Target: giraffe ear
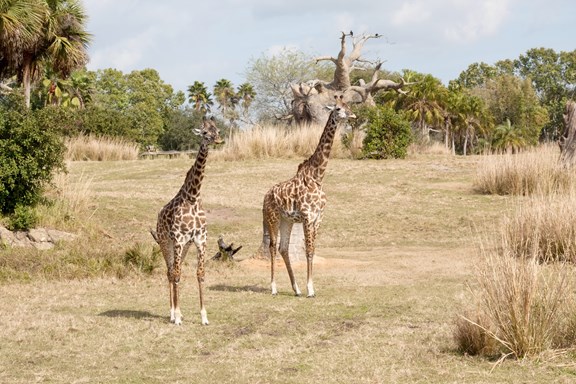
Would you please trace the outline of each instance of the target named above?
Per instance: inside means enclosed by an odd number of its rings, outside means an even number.
[[[201,130],[196,128],[194,130],[193,128],[193,133],[199,136],[203,135],[202,134]]]

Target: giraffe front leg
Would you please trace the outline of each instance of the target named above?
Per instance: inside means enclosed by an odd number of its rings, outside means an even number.
[[[307,271],[307,298],[315,297],[315,294],[313,282],[313,261],[315,250],[315,246],[316,228],[312,225],[305,223],[303,225],[306,247]]]
[[[203,294],[203,286],[205,274],[204,264],[205,258],[205,241],[197,241],[196,243],[198,250],[197,276],[199,290],[200,312],[202,325],[208,325],[209,323],[206,309],[204,305]]]
[[[174,267],[168,270],[169,289],[170,297],[170,322],[180,326],[182,322],[182,317],[178,302],[179,294],[178,290],[179,276],[176,275],[175,269]]]

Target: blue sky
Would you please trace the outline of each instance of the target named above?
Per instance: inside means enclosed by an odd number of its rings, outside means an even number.
[[[274,53],[284,48],[294,48],[312,55],[334,55],[338,54],[341,31],[353,30],[355,35],[380,33],[386,38],[368,40],[362,54],[369,60],[385,60],[383,68],[393,71],[409,69],[432,74],[446,84],[473,63],[484,62],[491,64],[503,59],[514,59],[531,48],[543,47],[561,51],[576,50],[576,0],[422,0],[205,0],[84,0],[89,19],[88,29],[93,35],[88,70],[114,68],[127,72],[149,68],[157,69],[163,81],[184,92],[195,81],[203,81],[210,89],[218,79],[227,78],[236,86],[245,81],[244,74],[251,59]]]

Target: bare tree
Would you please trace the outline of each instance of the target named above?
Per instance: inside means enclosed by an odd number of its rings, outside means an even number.
[[[352,30],[348,33],[342,33],[340,50],[337,57],[323,56],[315,58],[316,63],[323,61],[331,61],[335,66],[333,78],[331,82],[322,81],[317,79],[297,84],[291,84],[293,98],[291,116],[297,124],[314,123],[323,124],[327,118],[328,112],[324,107],[332,101],[335,93],[342,93],[347,103],[366,103],[374,106],[373,96],[379,91],[393,90],[404,94],[402,87],[409,84],[402,79],[399,83],[384,79],[378,79],[382,62],[371,62],[362,58],[361,53],[365,43],[370,39],[383,37],[378,34],[354,37]],[[365,70],[367,65],[374,65],[371,80],[367,83],[361,80],[358,85],[351,85],[350,74],[355,69],[361,69]],[[352,42],[352,49],[347,55],[347,40],[348,36]]]

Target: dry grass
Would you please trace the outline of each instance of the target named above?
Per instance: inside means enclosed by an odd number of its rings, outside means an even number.
[[[481,193],[505,195],[529,195],[536,194],[547,195],[553,193],[563,192],[572,189],[576,182],[575,177],[564,169],[558,160],[559,151],[556,145],[543,145],[531,150],[517,154],[488,155],[484,156],[474,182],[476,190]]]
[[[132,142],[127,141],[121,138],[117,138],[87,135],[80,135],[66,140],[66,146],[67,150],[65,156],[66,160],[73,161],[85,161],[89,160],[102,161],[127,160],[134,160],[138,158],[139,150],[138,145]]]
[[[486,251],[483,259],[477,268],[476,283],[473,289],[476,308],[472,309],[458,321],[455,336],[460,350],[467,353],[493,357],[504,357],[511,356],[518,358],[540,356],[545,352],[574,345],[574,318],[576,314],[576,306],[572,294],[576,286],[572,277],[573,267],[568,265],[550,265],[542,264],[534,257],[521,257],[505,252]]]
[[[576,221],[576,194],[572,193],[562,194],[556,194],[545,196],[536,196],[529,199],[518,206],[514,215],[505,217],[503,221],[502,234],[503,247],[518,257],[534,257],[540,262],[552,262],[556,261],[576,263],[576,229],[574,225]]]
[[[565,354],[549,359],[502,362],[495,370],[489,360],[461,355],[453,338],[454,319],[467,296],[465,286],[475,275],[477,231],[484,228],[489,238],[499,234],[493,226],[516,198],[472,193],[471,185],[479,158],[420,155],[404,160],[370,161],[331,159],[325,180],[328,203],[317,243],[315,266],[316,299],[293,298],[285,270],[278,269],[278,297],[269,294],[269,265],[250,258],[261,244],[261,206],[264,193],[275,183],[292,176],[303,158],[230,161],[217,161],[211,152],[202,189],[209,230],[208,255],[217,252],[216,240],[221,233],[227,241],[244,246],[237,257],[247,260],[231,265],[207,262],[206,297],[210,326],[202,327],[199,320],[193,248],[185,262],[182,281],[183,327],[169,324],[166,276],[162,260],[151,275],[128,273],[122,262],[127,258],[138,264],[138,254],[153,253],[153,241],[147,229],[155,224],[157,211],[179,190],[192,159],[160,159],[152,161],[72,162],[67,183],[81,192],[86,183],[88,204],[77,213],[74,230],[79,239],[46,252],[0,249],[0,278],[7,265],[14,271],[26,272],[27,278],[3,279],[0,285],[0,339],[0,383],[56,382],[159,383],[167,382],[282,383],[493,383],[570,382],[576,371],[572,356]],[[300,263],[294,266],[298,283],[303,286],[306,266]]]
[[[303,126],[286,129],[272,126],[257,126],[251,129],[238,132],[229,139],[221,150],[214,153],[213,158],[230,161],[235,160],[278,158],[297,158],[310,156],[315,150],[324,127],[317,125]],[[340,138],[341,134],[341,128],[336,134],[331,153],[331,158],[350,158],[350,152],[343,146]]]

